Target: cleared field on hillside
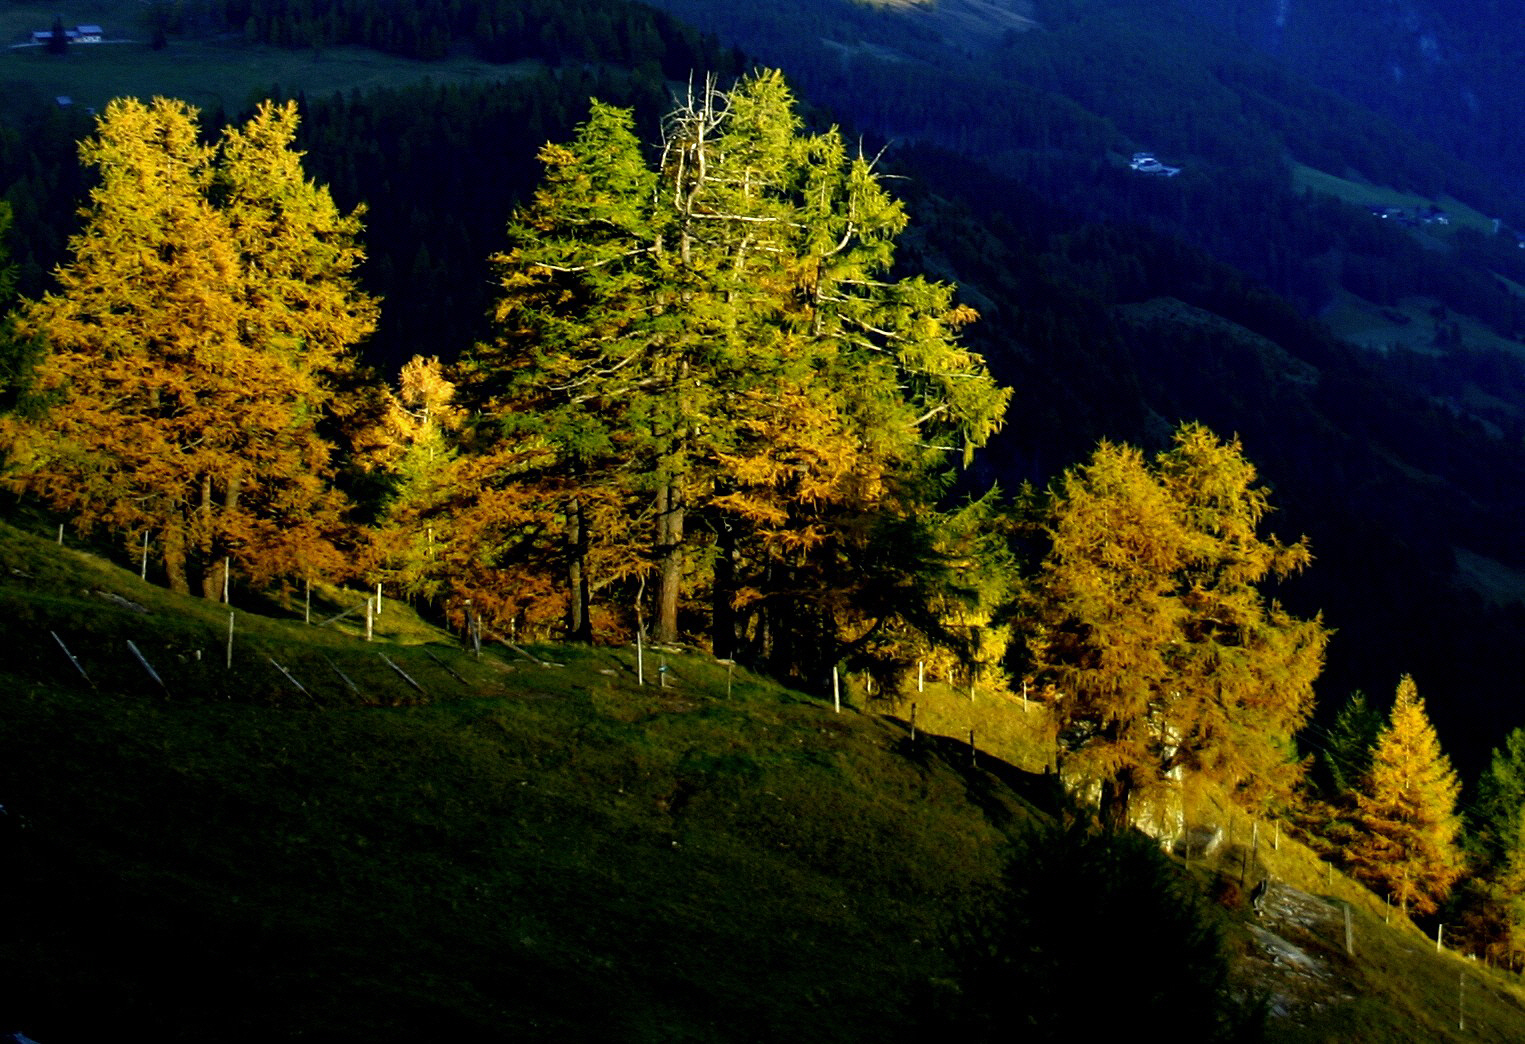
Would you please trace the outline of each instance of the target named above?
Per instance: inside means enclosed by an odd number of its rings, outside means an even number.
[[[202,40],[171,39],[169,46],[156,52],[147,45],[148,30],[121,5],[87,5],[63,12],[65,25],[101,24],[110,43],[74,45],[61,57],[32,46],[15,46],[34,30],[52,25],[52,9],[30,5],[6,8],[0,19],[0,38],[12,45],[0,53],[0,89],[7,98],[46,100],[67,95],[75,105],[101,108],[113,97],[166,95],[181,98],[205,110],[221,107],[230,115],[269,95],[275,86],[286,96],[300,92],[322,97],[334,92],[406,86],[427,80],[437,84],[499,82],[531,74],[541,66],[533,61],[502,66],[463,57],[441,62],[413,61],[355,47],[291,50],[249,44],[237,37]]]
[[[1303,192],[1325,194],[1355,204],[1365,206],[1398,206],[1411,208],[1436,204],[1446,211],[1452,223],[1450,227],[1471,227],[1491,235],[1493,228],[1492,219],[1452,197],[1443,196],[1433,200],[1415,193],[1401,191],[1390,187],[1347,179],[1301,164],[1295,164],[1293,168],[1293,186]]]

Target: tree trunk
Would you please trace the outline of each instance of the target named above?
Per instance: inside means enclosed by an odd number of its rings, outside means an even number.
[[[220,564],[216,551],[212,482],[210,475],[203,475],[201,483],[201,493],[199,509],[200,523],[196,542],[204,560],[201,576],[202,595],[206,600],[215,601],[220,600],[221,590]]]
[[[714,566],[712,606],[712,649],[715,656],[722,659],[734,659],[736,648],[736,622],[734,604],[736,580],[736,538],[732,527],[722,519],[718,527],[717,538],[718,552]]]
[[[657,611],[653,637],[658,643],[676,643],[679,634],[677,618],[683,571],[682,552],[684,509],[678,489],[668,480],[659,487],[657,504],[658,516],[657,549],[659,564]]]
[[[580,499],[574,499],[570,507],[569,518],[568,591],[569,595],[567,625],[568,640],[591,644],[593,639],[590,610],[590,583],[587,567],[588,539],[586,515]]]
[[[208,561],[202,580],[203,597],[211,601],[220,601],[226,587],[228,567],[227,546],[217,536],[216,515],[214,507],[212,480],[208,477],[203,479],[202,500]],[[240,490],[240,476],[235,473],[230,479],[222,499],[224,512],[220,521],[225,529],[237,507]]]
[[[185,538],[183,526],[179,518],[172,518],[166,522],[163,537],[163,558],[169,588],[176,594],[190,595],[190,588],[187,573]]]
[[[1103,781],[1101,789],[1099,816],[1103,824],[1113,829],[1126,829],[1129,825],[1129,808],[1133,785],[1131,778],[1125,773]]]
[[[224,588],[224,577],[227,567],[227,557],[217,557],[208,562],[202,576],[202,594],[205,599],[211,601],[220,601]]]

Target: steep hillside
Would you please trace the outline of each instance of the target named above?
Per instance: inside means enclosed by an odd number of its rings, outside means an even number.
[[[631,650],[504,646],[473,655],[396,604],[384,603],[374,641],[366,642],[355,592],[326,591],[305,625],[306,603],[235,607],[232,668],[226,666],[228,608],[171,597],[94,556],[0,526],[0,596],[10,639],[0,670],[0,936],[0,1026],[51,1044],[126,1036],[173,1040],[897,1040],[956,1031],[962,1039],[1068,1039],[1077,1026],[1116,1032],[1152,1010],[1201,1038],[1240,1039],[1265,1005],[1270,1040],[1519,1039],[1525,1014],[1517,982],[1446,954],[1282,833],[1198,796],[1191,817],[1223,840],[1213,852],[1166,864],[1145,839],[1113,839],[1055,821],[1066,804],[1040,777],[1021,774],[996,754],[1031,762],[1040,750],[1042,707],[980,700],[933,682],[898,705],[834,708],[694,654],[648,649],[642,687]],[[1252,883],[1274,880],[1259,918],[1247,900]],[[1220,998],[1217,936],[1234,959]],[[1344,949],[1343,906],[1354,909],[1354,957]]]
[[[226,667],[227,610],[169,596],[90,556],[0,527],[0,601],[8,624],[0,728],[4,924],[0,928],[0,1029],[21,1028],[48,1044],[126,1034],[172,1040],[622,1039],[882,1039],[908,1018],[903,1004],[950,970],[939,939],[999,879],[1009,846],[1038,816],[1005,777],[969,764],[967,752],[850,708],[843,712],[697,656],[649,652],[643,688],[628,650],[461,651],[448,635],[420,630],[404,607],[385,604],[377,642],[367,643],[353,613],[334,627],[303,626],[301,604],[272,618],[236,609],[231,668]]]

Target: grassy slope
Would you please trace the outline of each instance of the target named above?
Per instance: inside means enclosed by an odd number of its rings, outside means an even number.
[[[1337,176],[1302,164],[1295,164],[1293,170],[1293,181],[1296,188],[1305,193],[1329,195],[1350,203],[1365,206],[1398,206],[1414,209],[1437,203],[1448,213],[1453,227],[1469,227],[1486,234],[1493,234],[1492,220],[1466,204],[1448,196],[1436,200],[1384,186]],[[1443,234],[1446,228],[1442,225],[1436,232]]]
[[[911,748],[903,730],[874,717],[830,708],[740,672],[727,698],[724,669],[702,658],[670,656],[670,688],[638,688],[625,652],[554,650],[566,667],[542,667],[506,652],[474,660],[447,645],[387,644],[386,651],[430,693],[425,700],[399,680],[362,638],[239,614],[233,671],[222,666],[226,610],[173,598],[98,560],[0,527],[0,613],[8,622],[0,722],[0,802],[29,825],[5,837],[3,906],[15,914],[0,939],[0,1018],[48,1042],[99,1039],[122,1025],[169,1040],[423,1039],[569,1036],[574,1039],[865,1039],[894,1031],[903,999],[948,970],[934,939],[973,891],[995,879],[1009,832],[1032,818],[1025,801],[960,755],[947,763],[930,737]],[[83,685],[48,632],[61,635],[100,688]],[[167,698],[130,657],[129,638],[166,678]],[[314,694],[303,698],[263,657],[287,666]],[[354,679],[366,696],[350,695],[323,657]],[[98,592],[117,593],[150,611],[121,608]],[[467,680],[450,678],[429,651]]]
[[[621,1039],[636,1040],[886,1039],[901,1031],[909,1002],[950,970],[937,939],[996,879],[1012,838],[1043,816],[1025,800],[1044,789],[994,758],[1041,762],[1042,710],[932,684],[917,695],[919,740],[913,747],[904,723],[828,706],[740,671],[733,678],[702,656],[668,655],[670,687],[637,687],[627,650],[533,649],[564,664],[550,667],[502,649],[474,660],[400,606],[388,605],[377,643],[367,644],[351,618],[327,628],[239,613],[233,671],[223,667],[227,609],[172,597],[98,558],[0,526],[0,608],[8,641],[0,682],[0,887],[0,1029],[19,1027],[50,1043],[100,1039],[124,1027],[169,1040]],[[1190,868],[1205,888],[1220,893],[1243,987],[1269,992],[1286,1011],[1271,1024],[1273,1039],[1411,1040],[1447,1037],[1464,977],[1469,1040],[1525,1036],[1525,1009],[1514,981],[1440,954],[1409,925],[1383,925],[1381,903],[1291,841],[1262,839],[1252,871],[1355,908],[1358,960],[1343,957],[1337,907],[1304,924],[1258,921],[1309,953],[1316,975],[1270,960],[1237,895],[1249,829],[1241,814],[1217,860]],[[63,636],[99,688],[81,682],[48,632]],[[129,637],[164,675],[167,696],[130,656]],[[428,692],[417,694],[378,658],[383,650]],[[972,722],[982,740],[979,767],[970,767],[966,733]],[[300,696],[266,657],[282,662],[312,693]],[[1228,819],[1204,797],[1193,820]]]
[[[27,92],[45,98],[68,95],[75,104],[100,109],[111,97],[173,95],[209,111],[220,106],[231,115],[267,96],[274,84],[290,97],[301,91],[318,98],[335,92],[405,86],[428,80],[436,84],[499,82],[539,69],[537,62],[497,65],[466,58],[424,63],[351,47],[293,50],[245,44],[241,39],[173,39],[163,51],[150,50],[141,4],[121,0],[95,0],[62,11],[65,24],[102,24],[107,39],[126,42],[73,46],[66,56],[54,56],[32,46],[0,49],[0,88],[7,93]],[[13,2],[0,9],[0,44],[14,44],[27,38],[31,30],[50,27],[57,7]]]

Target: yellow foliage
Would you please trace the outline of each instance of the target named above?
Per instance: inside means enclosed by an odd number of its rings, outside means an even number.
[[[358,217],[341,215],[325,191],[305,181],[290,143],[296,127],[296,106],[263,106],[243,130],[229,130],[217,147],[200,144],[195,110],[178,101],[113,101],[99,118],[96,136],[80,145],[81,160],[99,173],[81,232],[70,241],[71,260],[57,272],[58,290],[21,306],[17,327],[48,346],[37,365],[28,407],[0,422],[0,443],[9,455],[7,483],[69,514],[82,531],[103,526],[136,545],[145,532],[156,537],[171,585],[186,591],[196,570],[209,597],[221,592],[221,562],[231,557],[243,577],[257,585],[283,577],[328,575],[343,567],[333,542],[341,527],[342,498],[328,486],[333,450],[317,425],[337,408],[330,377],[347,365],[346,352],[374,326],[376,304],[353,287]]]

